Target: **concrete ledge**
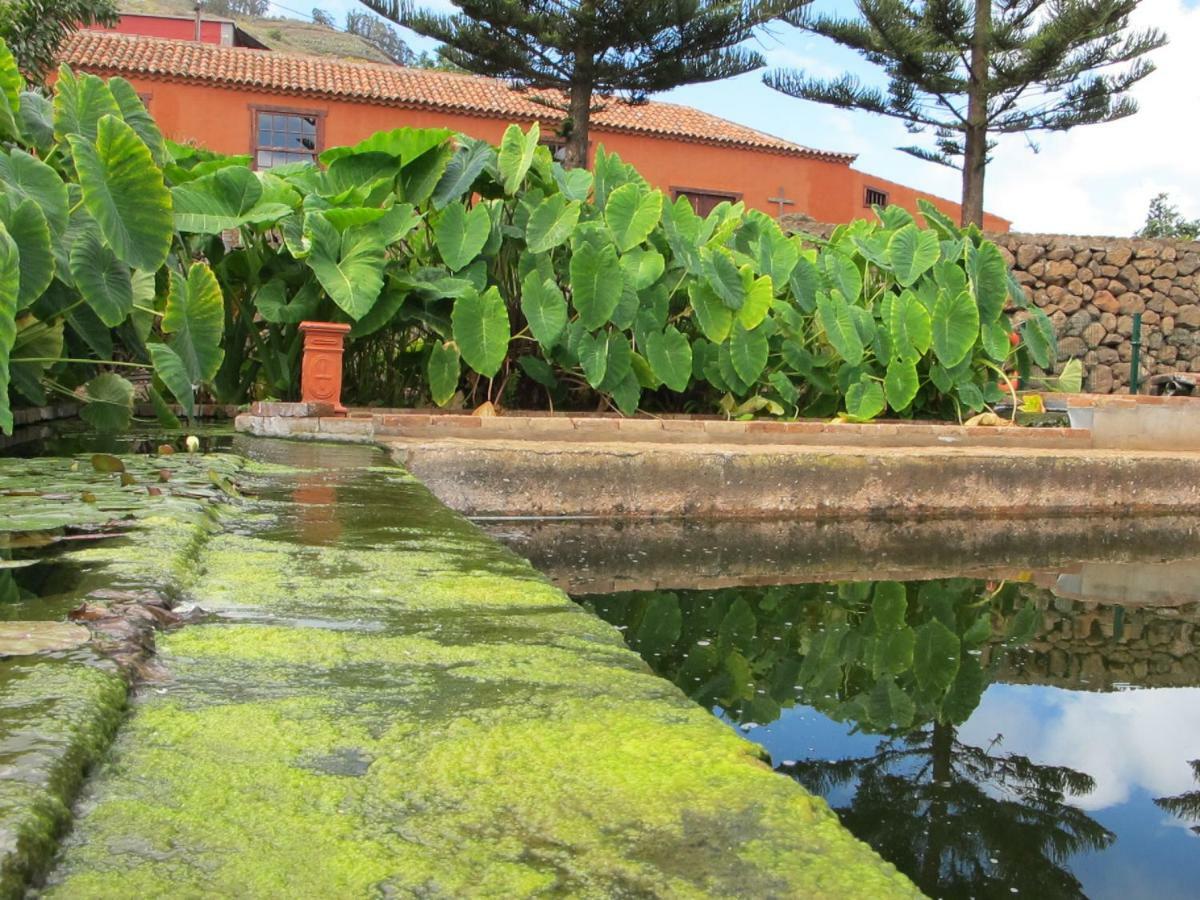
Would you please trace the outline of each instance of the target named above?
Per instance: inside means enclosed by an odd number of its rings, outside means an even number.
[[[1122,514],[1200,511],[1200,455],[1101,451],[1058,451],[1024,448],[1019,454],[1003,448],[826,448],[771,445],[714,447],[676,444],[571,443],[443,439],[439,441],[396,441],[393,456],[453,509],[477,517],[536,516],[780,518],[818,519]]]

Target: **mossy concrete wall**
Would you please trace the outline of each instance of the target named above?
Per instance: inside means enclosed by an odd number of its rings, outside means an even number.
[[[217,618],[179,631],[161,642],[162,657],[174,680],[140,699],[107,768],[96,781],[47,893],[59,897],[167,896],[312,897],[424,896],[915,897],[913,885],[842,827],[825,803],[764,765],[762,752],[651,672],[612,627],[583,611],[522,560],[443,507],[380,454],[348,447],[290,444],[285,459],[307,470],[250,485],[260,496],[241,520],[206,545],[194,597]],[[259,442],[253,452],[274,454],[276,446]]]

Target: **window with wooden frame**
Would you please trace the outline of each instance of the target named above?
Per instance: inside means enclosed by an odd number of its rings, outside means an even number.
[[[323,148],[324,130],[324,113],[319,111],[269,107],[252,107],[252,143],[251,150],[255,167],[261,169],[292,163],[315,162]]]
[[[670,188],[673,201],[681,196],[687,198],[697,215],[706,216],[717,206],[723,202],[735,203],[742,199],[742,194],[737,192],[730,192],[707,189],[674,186]]]
[[[866,187],[864,197],[864,207],[869,208],[874,206],[887,207],[889,194],[881,189],[870,187]]]

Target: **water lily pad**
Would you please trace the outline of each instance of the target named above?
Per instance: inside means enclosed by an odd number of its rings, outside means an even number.
[[[31,655],[43,652],[71,649],[81,646],[91,638],[88,628],[68,623],[33,621],[13,621],[0,623],[0,656],[16,656]]]

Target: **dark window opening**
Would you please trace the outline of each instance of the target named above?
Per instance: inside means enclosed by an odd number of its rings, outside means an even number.
[[[707,216],[717,206],[723,202],[736,202],[740,200],[742,195],[738,193],[702,189],[675,187],[671,188],[673,200],[682,196],[687,198],[696,214],[702,216]]]
[[[875,206],[886,207],[888,204],[888,193],[877,188],[867,187],[865,193],[864,205],[869,208]]]
[[[291,163],[315,162],[321,150],[321,118],[318,114],[290,112],[281,110],[254,110],[254,160],[257,168],[264,169]]]

